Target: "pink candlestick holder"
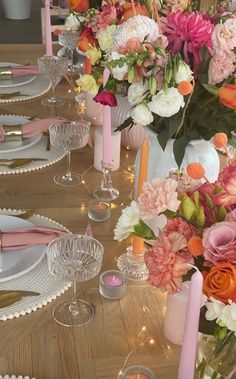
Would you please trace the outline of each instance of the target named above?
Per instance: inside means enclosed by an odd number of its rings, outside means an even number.
[[[107,202],[112,201],[118,198],[119,194],[119,190],[115,187],[113,187],[112,182],[111,174],[112,170],[112,164],[109,165],[102,162],[102,176],[103,174],[102,180],[100,186],[99,186],[92,191],[93,196],[98,199],[100,200],[107,201]]]

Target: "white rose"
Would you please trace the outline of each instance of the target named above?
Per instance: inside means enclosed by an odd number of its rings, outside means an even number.
[[[168,89],[166,93],[162,90],[156,95],[152,96],[152,100],[148,105],[149,109],[154,113],[162,117],[170,117],[179,112],[180,108],[185,106],[183,95],[180,94],[177,88],[172,87]]]
[[[124,75],[128,73],[128,66],[125,62],[122,67],[116,66],[115,68],[111,68],[112,73],[114,78],[121,81],[124,79]],[[118,60],[120,58],[125,56],[116,52],[112,52],[109,57],[108,60],[109,62],[114,60]]]
[[[193,75],[193,73],[190,68],[184,61],[180,61],[180,63],[178,69],[178,70],[175,75],[175,78],[174,78],[177,84],[178,84],[183,81],[191,81],[193,78],[192,73]]]
[[[122,210],[122,214],[118,220],[116,227],[114,231],[114,239],[116,240],[121,241],[126,238],[134,231],[133,226],[139,223],[139,209],[138,204],[134,201],[132,201],[130,205],[131,206],[129,206]]]
[[[222,313],[219,318],[218,316],[217,322],[221,327],[225,327],[230,330],[236,332],[236,304],[231,301],[229,301],[230,304],[225,306],[222,311]]]
[[[132,84],[131,84],[128,90],[128,100],[129,102],[132,106],[137,104],[143,101],[146,95],[145,94],[148,90],[148,85],[146,82],[144,85],[141,83],[134,83]]]
[[[80,23],[80,22],[75,15],[71,13],[67,18],[65,24],[65,29],[68,30],[77,31],[79,29]]]
[[[113,36],[116,30],[116,25],[111,25],[106,28],[102,30],[101,30],[97,33],[97,37],[101,50],[108,52],[110,51],[113,45]]]
[[[161,35],[157,24],[154,20],[142,15],[137,15],[137,16],[130,18],[124,23],[118,26],[116,31],[114,35],[114,47],[117,51],[119,47],[125,46],[129,39],[136,38],[142,43],[146,37],[148,42],[155,42]]]
[[[210,298],[211,301],[206,302],[205,306],[207,307],[207,310],[205,315],[207,320],[211,321],[216,319],[220,317],[225,306],[226,305],[222,302],[213,298]]]
[[[134,123],[143,125],[144,126],[148,125],[153,122],[154,119],[152,114],[148,107],[144,104],[139,104],[141,105],[137,105],[131,112],[131,116],[134,122]]]

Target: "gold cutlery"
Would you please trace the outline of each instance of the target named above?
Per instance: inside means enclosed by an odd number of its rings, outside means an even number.
[[[26,211],[18,215],[19,214],[15,215],[15,216],[22,219],[27,219],[34,215],[36,212],[36,210],[32,209],[30,209]]]
[[[3,308],[11,305],[21,300],[22,298],[23,297],[34,296],[38,296],[41,294],[37,292],[28,291],[24,291],[6,290],[0,290],[0,308]]]
[[[18,158],[14,159],[0,159],[0,166],[6,166],[9,168],[16,168],[21,167],[27,164],[38,161],[47,161],[47,159],[41,158]]]
[[[0,99],[9,99],[20,96],[30,96],[29,94],[25,94],[20,92],[21,91],[16,91],[18,92],[6,93],[0,93]]]

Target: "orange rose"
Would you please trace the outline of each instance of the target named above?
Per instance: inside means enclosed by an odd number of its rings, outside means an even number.
[[[70,8],[77,12],[86,12],[88,10],[89,6],[89,0],[68,0],[68,4],[69,8]]]
[[[222,262],[213,267],[206,275],[204,278],[203,287],[203,292],[209,297],[211,296],[227,304],[228,299],[232,299],[232,300],[236,301],[236,267],[230,263],[226,263]]]
[[[120,22],[121,23],[125,22],[126,21],[130,18],[135,16],[132,4],[130,3],[126,3],[124,6],[124,13],[122,18]],[[136,15],[141,15],[149,17],[149,14],[145,6],[141,5],[138,3],[139,4],[134,4],[135,12],[136,10]]]
[[[78,47],[81,51],[85,52],[90,49],[91,49],[91,46],[96,46],[97,44],[96,38],[93,35],[90,31],[91,30],[85,30],[80,36],[78,43]]]
[[[234,109],[236,109],[236,85],[226,85],[220,88],[219,87],[218,93],[220,100],[220,102],[225,106]]]

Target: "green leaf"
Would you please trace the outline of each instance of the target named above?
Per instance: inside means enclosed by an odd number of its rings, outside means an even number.
[[[115,129],[115,131],[120,131],[128,127],[132,127],[134,124],[132,118],[133,117],[129,117],[129,118],[125,120],[122,124]]]
[[[164,151],[166,147],[167,143],[169,139],[169,132],[168,128],[167,128],[163,130],[157,135],[158,141],[163,150]]]
[[[185,151],[185,149],[189,141],[189,137],[185,135],[182,135],[182,136],[175,140],[173,145],[173,149],[175,160],[178,166],[178,168],[180,168],[184,157]]]
[[[218,87],[212,85],[202,84],[205,89],[210,93],[216,96],[218,96]]]
[[[134,234],[140,237],[144,238],[148,240],[152,240],[156,238],[155,235],[149,226],[145,224],[142,220],[139,220],[139,224],[134,225]]]

